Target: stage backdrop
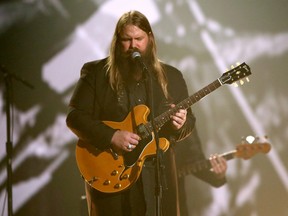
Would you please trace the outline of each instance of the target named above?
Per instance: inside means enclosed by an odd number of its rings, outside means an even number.
[[[0,57],[1,71],[5,70],[14,75],[12,89],[11,130],[13,146],[13,208],[15,216],[58,216],[67,215],[72,216],[87,215],[86,210],[83,183],[76,165],[74,150],[77,139],[67,128],[65,122],[67,105],[78,78],[81,67],[85,62],[105,57],[108,53],[109,46],[116,22],[122,13],[135,9],[144,13],[152,24],[157,41],[160,58],[181,70],[186,80],[191,95],[218,78],[229,68],[237,62],[246,62],[251,68],[252,74],[244,85],[236,88],[226,84],[191,106],[197,118],[197,126],[205,154],[222,153],[232,150],[248,135],[259,136],[258,143],[267,142],[273,147],[268,154],[260,153],[248,160],[235,159],[228,162],[227,185],[216,189],[190,175],[185,176],[185,193],[181,204],[187,207],[187,215],[214,216],[231,215],[236,216],[251,215],[255,216],[288,215],[288,175],[287,171],[288,127],[288,89],[287,85],[288,49],[288,1],[282,0],[226,1],[222,0],[212,1],[180,0],[174,1],[130,0],[107,1],[95,0],[29,1],[0,1]],[[0,103],[0,215],[7,216],[6,169],[6,144],[7,138],[5,93],[6,89],[2,71],[0,77],[1,98]]]

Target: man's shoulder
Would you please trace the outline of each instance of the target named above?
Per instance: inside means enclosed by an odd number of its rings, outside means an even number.
[[[162,66],[163,67],[165,72],[168,77],[172,76],[173,77],[178,76],[182,77],[182,72],[174,66],[171,65],[163,62],[161,62]]]
[[[107,58],[102,58],[104,59],[100,59],[86,62],[85,64],[84,62],[83,68],[93,68],[104,67],[107,63]]]
[[[104,75],[105,77],[106,72],[107,58],[103,58],[105,59],[100,59],[91,61],[84,63],[84,64],[81,69],[81,75],[82,77],[86,77],[102,76]]]

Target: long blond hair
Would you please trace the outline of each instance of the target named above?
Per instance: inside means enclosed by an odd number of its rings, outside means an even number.
[[[157,57],[157,53],[156,44],[153,32],[149,22],[147,18],[143,14],[138,11],[129,11],[121,16],[117,23],[110,47],[109,55],[107,65],[107,73],[109,77],[109,82],[113,90],[119,91],[120,88],[123,82],[123,79],[119,70],[119,66],[117,63],[117,58],[121,50],[120,43],[120,36],[121,32],[124,28],[126,26],[130,24],[136,26],[145,32],[146,32],[149,37],[151,48],[152,66],[156,76],[166,98],[168,98],[167,82],[167,78],[164,70],[159,59]]]

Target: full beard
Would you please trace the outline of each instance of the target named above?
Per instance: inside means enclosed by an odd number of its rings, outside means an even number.
[[[141,54],[141,58],[146,66],[148,68],[152,68],[152,64],[153,60],[152,55],[152,50],[150,45],[149,44],[147,48],[144,53],[143,51],[142,53],[137,49],[130,49],[124,53],[119,54],[119,57],[117,63],[121,74],[123,78],[123,81],[129,82],[133,80],[138,80],[144,78],[145,78],[143,74],[143,69],[132,57],[132,53],[136,51],[140,53]]]

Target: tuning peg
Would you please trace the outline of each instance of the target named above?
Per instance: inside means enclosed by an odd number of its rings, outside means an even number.
[[[249,135],[249,136],[246,137],[246,141],[250,144],[251,144],[256,140],[254,136]]]
[[[236,62],[236,64],[238,67],[241,63],[240,62]]]
[[[234,69],[234,65],[231,65],[231,69]]]
[[[241,86],[242,85],[244,84],[244,81],[242,79],[239,81]]]
[[[250,82],[249,78],[247,77],[246,76],[246,81],[249,82]]]
[[[238,85],[235,81],[232,85],[235,87],[238,87]]]

